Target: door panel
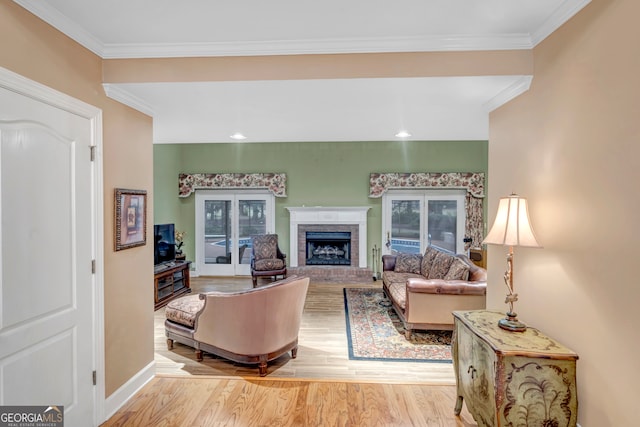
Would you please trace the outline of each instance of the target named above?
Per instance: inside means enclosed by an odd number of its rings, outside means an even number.
[[[458,239],[457,223],[458,201],[449,199],[441,200],[435,199],[427,200],[427,208],[428,216],[427,220],[428,228],[428,238],[429,244],[437,246],[448,250],[452,252],[457,252],[457,248],[456,243]]]
[[[91,268],[93,250],[92,169],[89,153],[92,142],[91,121],[58,108],[5,89],[0,89],[0,232],[2,256],[0,272],[0,405],[64,405],[66,426],[94,425],[95,388],[92,383],[92,373],[95,362],[94,346],[93,279]]]
[[[412,198],[408,199],[400,198],[393,198],[391,202],[390,253],[395,255],[400,252],[409,253],[421,253],[421,237],[422,233],[421,228],[422,224],[421,220],[423,207],[423,200]]]

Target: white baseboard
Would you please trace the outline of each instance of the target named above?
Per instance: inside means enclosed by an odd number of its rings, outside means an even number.
[[[155,377],[155,361],[152,361],[107,398],[105,401],[105,411],[106,417],[102,422],[106,421],[130,399],[146,384]]]

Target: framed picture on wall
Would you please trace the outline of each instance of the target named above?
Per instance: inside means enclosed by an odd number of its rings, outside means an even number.
[[[115,234],[114,238],[116,251],[146,245],[146,190],[115,189]]]

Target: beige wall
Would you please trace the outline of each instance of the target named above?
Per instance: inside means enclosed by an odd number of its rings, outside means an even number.
[[[640,181],[640,86],[637,81],[640,71],[640,57],[638,53],[640,4],[637,0],[593,1],[559,30],[534,49],[534,77],[531,90],[490,115],[489,168],[489,218],[493,220],[498,199],[513,191],[528,197],[534,226],[544,249],[515,248],[515,287],[521,298],[515,307],[522,320],[544,331],[579,353],[578,372],[579,423],[584,427],[637,425],[636,405],[640,378],[637,362],[640,351],[640,296],[635,251],[640,233],[637,214],[640,210],[637,186]],[[489,252],[489,277],[488,306],[503,310],[505,290],[502,280],[506,248],[490,247]]]
[[[102,109],[103,113],[104,231],[105,348],[106,377],[105,392],[107,397],[153,360],[153,301],[152,284],[153,244],[118,252],[113,251],[113,192],[116,187],[148,190],[148,218],[153,218],[152,123],[150,118],[107,98],[102,88],[102,60],[11,1],[1,1],[0,6],[0,66],[55,89]],[[152,230],[148,229],[148,235],[152,235]]]
[[[150,59],[111,59],[104,62],[104,83],[161,82],[264,80],[358,78],[474,76],[531,75],[533,67],[532,51],[513,50],[511,51],[450,52],[375,53],[359,54],[263,56],[245,57],[172,58]]]

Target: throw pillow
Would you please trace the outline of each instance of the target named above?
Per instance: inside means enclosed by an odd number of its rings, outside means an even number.
[[[394,270],[395,272],[404,273],[411,273],[420,274],[421,268],[422,254],[415,254],[399,253],[396,258],[396,262]]]
[[[428,279],[443,279],[446,275],[449,269],[455,258],[454,256],[448,254],[443,252],[439,252],[436,256],[431,267],[429,271]]]
[[[447,273],[444,278],[446,280],[468,280],[469,272],[469,266],[460,259],[455,257]]]
[[[424,255],[422,259],[421,268],[421,274],[425,277],[429,277],[429,271],[437,254],[441,252],[430,246],[429,246],[426,250]]]

